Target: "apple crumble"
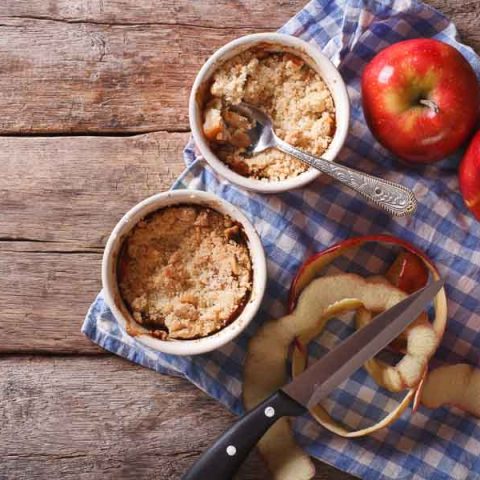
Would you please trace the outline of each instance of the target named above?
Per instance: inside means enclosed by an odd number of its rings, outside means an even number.
[[[296,176],[307,170],[308,166],[291,156],[272,148],[250,157],[247,152],[250,141],[247,131],[252,127],[249,120],[235,111],[234,105],[244,102],[251,104],[261,109],[271,117],[276,134],[285,141],[309,153],[320,156],[325,152],[332,140],[335,130],[335,108],[331,93],[322,79],[313,69],[300,58],[289,53],[271,52],[258,48],[245,51],[224,63],[213,75],[204,111],[203,126],[204,133],[217,157],[238,173],[245,176],[268,181],[277,181]]]
[[[150,331],[153,336],[163,339],[190,339],[207,336],[226,326],[239,315],[249,298],[252,288],[252,265],[244,233],[240,226],[227,216],[209,208],[191,205],[182,205],[162,209],[150,215],[136,225],[124,241],[119,262],[119,284],[121,293],[135,321]]]

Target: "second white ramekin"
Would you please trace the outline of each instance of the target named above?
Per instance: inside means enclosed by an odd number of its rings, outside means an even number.
[[[229,217],[241,225],[245,234],[252,263],[253,277],[252,293],[242,312],[228,325],[216,333],[202,338],[190,340],[161,340],[151,336],[146,332],[135,337],[138,341],[155,350],[166,353],[180,355],[191,355],[205,353],[219,348],[232,340],[244,330],[257,313],[265,292],[267,275],[265,253],[260,239],[253,226],[240,210],[225,200],[211,193],[195,190],[172,190],[155,195],[144,200],[127,212],[114,228],[106,244],[102,264],[102,281],[105,300],[116,318],[126,330],[129,323],[136,326],[135,330],[142,330],[141,326],[134,321],[120,294],[117,278],[117,264],[124,239],[136,224],[148,215],[162,208],[173,206],[194,204],[211,208]]]

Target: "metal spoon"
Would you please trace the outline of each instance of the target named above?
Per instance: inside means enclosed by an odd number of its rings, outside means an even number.
[[[312,167],[330,176],[359,193],[368,200],[380,207],[392,215],[401,216],[413,214],[417,207],[417,201],[413,192],[404,186],[335,163],[306,153],[280,139],[274,132],[272,122],[267,114],[253,106],[242,102],[235,106],[235,110],[246,116],[256,124],[248,132],[252,144],[247,148],[247,153],[253,155],[273,147],[293,156]]]

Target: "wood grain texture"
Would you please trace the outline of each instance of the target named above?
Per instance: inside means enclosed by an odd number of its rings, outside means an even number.
[[[69,248],[83,249],[102,248],[108,235],[115,224],[127,210],[144,198],[169,188],[173,181],[184,168],[182,151],[189,134],[159,132],[151,134],[128,137],[84,137],[24,138],[0,137],[0,162],[2,169],[0,180],[0,239],[29,239],[46,242],[46,248],[51,243],[68,244]]]
[[[0,459],[0,478],[17,480],[54,479],[72,480],[95,479],[148,479],[169,480],[178,479],[201,452],[230,425],[235,417],[184,380],[163,376],[114,357],[62,357],[52,358],[11,356],[0,361]],[[238,476],[238,480],[256,480],[269,478],[261,461],[253,453]],[[331,478],[345,480],[351,477],[325,465],[319,465],[316,480]]]
[[[205,58],[227,40],[248,32],[244,28],[232,33],[219,29],[210,29],[205,33],[201,28],[186,26],[143,25],[116,26],[89,24],[71,24],[57,21],[22,19],[2,19],[0,30],[0,76],[1,102],[0,133],[119,132],[141,132],[157,130],[184,130],[188,129],[187,108],[189,90],[195,75]]]
[[[236,37],[261,30],[274,30],[291,16],[292,11],[302,3],[293,1],[287,10],[281,0],[267,8],[276,14],[266,14],[267,6],[262,2],[249,1],[244,4],[224,2],[225,9],[212,0],[205,2],[184,2],[178,4],[172,1],[152,3],[145,1],[133,8],[133,2],[112,2],[94,1],[78,6],[81,2],[22,2],[10,1],[2,9],[0,20],[0,111],[0,133],[122,132],[145,132],[161,130],[184,130],[188,128],[187,107],[190,88],[196,74],[203,63],[217,48]],[[257,19],[251,26],[248,19]]]
[[[468,44],[478,52],[480,51],[480,31],[478,28],[478,23],[480,15],[480,2],[477,0],[469,0],[465,1],[459,0],[427,0],[426,3],[439,10],[454,22],[462,40]]]
[[[91,0],[84,2],[75,2],[71,0],[51,0],[47,2],[39,0],[3,0],[1,17],[14,17],[48,19],[64,22],[80,22],[115,25],[133,24],[138,25],[160,24],[164,25],[187,24],[218,28],[237,28],[242,25],[254,28],[271,28],[276,29],[299,10],[304,4],[304,0],[277,0],[266,2],[260,2],[253,0],[204,0],[200,1],[180,0],[138,0],[134,2],[127,0]]]
[[[22,251],[18,247],[10,249],[8,245],[0,245],[0,300],[1,310],[0,333],[0,353],[30,352],[71,353],[103,353],[101,349],[88,340],[80,331],[83,320],[89,306],[101,288],[100,273],[101,257],[100,253],[47,253],[40,250]]]
[[[168,188],[184,167],[181,153],[189,134],[160,132],[152,134],[129,137],[114,137],[0,138],[0,162],[2,169],[0,180],[0,303],[2,309],[0,327],[0,352],[30,352],[97,353],[101,351],[79,332],[85,313],[101,287],[100,274],[101,255],[105,241],[115,224],[127,210],[143,199]]]

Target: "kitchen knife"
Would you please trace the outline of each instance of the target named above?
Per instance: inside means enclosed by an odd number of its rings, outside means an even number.
[[[371,358],[384,348],[403,331],[414,320],[423,312],[444,284],[444,280],[438,280],[421,289],[374,318],[372,322],[355,332],[334,349],[315,362],[291,382],[283,387],[242,417],[209,448],[183,477],[183,480],[230,480],[250,451],[267,430],[280,418],[286,416],[299,416],[307,412],[309,408],[315,405]]]

